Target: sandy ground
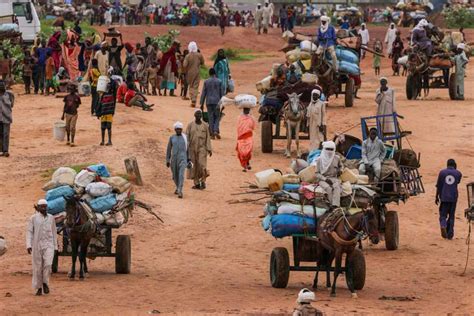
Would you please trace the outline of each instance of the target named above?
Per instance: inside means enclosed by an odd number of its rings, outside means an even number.
[[[191,121],[194,114],[187,101],[170,97],[149,97],[157,105],[152,113],[118,105],[114,123],[114,147],[100,147],[99,122],[89,114],[89,98],[83,98],[78,124],[77,147],[71,148],[52,139],[52,125],[61,117],[62,99],[19,94],[14,111],[10,159],[0,159],[0,233],[8,239],[9,251],[0,260],[0,314],[60,314],[69,313],[114,314],[144,314],[154,309],[163,313],[212,314],[287,314],[292,310],[299,289],[312,285],[313,273],[291,273],[288,289],[273,289],[269,281],[269,259],[272,248],[282,246],[291,249],[291,239],[276,240],[261,230],[259,217],[262,213],[262,204],[230,205],[227,201],[236,197],[229,195],[253,179],[253,172],[243,174],[235,154],[237,109],[227,109],[221,126],[223,139],[212,143],[214,154],[208,161],[211,174],[206,191],[191,191],[191,181],[186,182],[183,201],[176,198],[169,170],[165,168],[164,151],[174,120]],[[474,96],[471,66],[466,81],[466,101],[449,101],[448,90],[432,90],[427,100],[407,101],[404,94],[405,78],[391,76],[389,61],[384,59],[382,73],[389,77],[389,83],[397,92],[397,111],[406,117],[401,126],[414,133],[409,142],[421,155],[421,168],[426,194],[411,199],[404,205],[389,207],[400,212],[400,249],[392,252],[385,250],[383,243],[375,246],[364,243],[368,274],[365,288],[358,292],[359,299],[351,299],[342,276],[338,283],[338,296],[332,299],[326,290],[317,291],[317,306],[329,314],[468,314],[474,311],[474,254],[470,259],[467,275],[460,276],[466,261],[467,224],[462,214],[466,204],[465,183],[473,181],[474,155]],[[68,281],[69,259],[60,259],[59,273],[51,278],[52,293],[45,297],[35,297],[31,288],[31,260],[24,245],[26,222],[33,212],[32,204],[44,194],[41,190],[45,171],[61,166],[83,163],[105,162],[116,173],[124,173],[123,159],[133,155],[138,158],[145,186],[135,189],[140,199],[153,204],[165,221],[164,226],[142,210],[137,210],[129,223],[118,231],[132,237],[132,274],[115,275],[113,258],[101,258],[89,262],[90,275],[86,281]],[[217,28],[187,28],[180,37],[182,44],[195,39],[207,58],[220,47],[251,48],[260,58],[230,65],[239,93],[256,93],[254,83],[265,76],[273,63],[281,61],[283,55],[277,51],[283,44],[276,29],[270,35],[257,37],[248,29],[228,29],[225,37],[221,37]],[[434,202],[434,185],[438,172],[452,156],[464,175],[458,206],[455,239],[451,241],[440,239],[437,210]],[[363,87],[353,109],[344,109],[342,99],[331,100],[328,121],[330,135],[358,123],[360,116],[375,114],[374,96],[378,83],[371,68],[372,58],[368,57],[363,63]],[[286,169],[290,161],[283,156],[284,141],[277,141],[274,154],[261,154],[257,129],[253,161],[254,172],[271,167]],[[141,39],[144,31],[153,34],[166,31],[163,27],[132,27],[124,30],[126,40]],[[413,302],[381,301],[381,295],[417,297]],[[383,29],[379,28],[371,34],[383,38]],[[356,128],[352,134],[361,135]]]

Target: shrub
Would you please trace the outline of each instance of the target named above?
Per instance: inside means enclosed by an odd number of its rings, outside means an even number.
[[[474,13],[470,10],[466,8],[451,8],[444,11],[444,15],[446,20],[447,26],[450,28],[462,28],[460,27],[467,28],[474,27]]]

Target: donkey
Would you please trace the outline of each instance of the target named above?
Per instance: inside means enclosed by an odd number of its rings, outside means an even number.
[[[330,269],[335,258],[335,263],[334,278],[331,290],[331,296],[336,297],[336,283],[338,276],[341,272],[341,267],[342,257],[344,252],[348,258],[353,253],[358,242],[365,236],[369,236],[372,243],[377,244],[379,241],[378,222],[376,214],[374,209],[368,209],[353,215],[346,215],[340,207],[323,215],[318,221],[317,233],[318,241],[317,249],[318,267],[325,266],[327,273],[326,288],[331,287],[330,278]],[[354,286],[352,273],[348,271],[346,276],[349,289],[353,298],[357,298]],[[317,288],[319,269],[314,278],[313,288]],[[334,223],[327,223],[332,221],[326,219],[331,216],[336,219]],[[334,212],[341,212],[339,217],[334,217]]]
[[[88,216],[82,205],[78,201],[76,197],[68,197],[66,200],[66,226],[67,232],[70,238],[72,250],[72,264],[71,271],[69,275],[70,280],[74,280],[76,271],[76,260],[79,252],[79,260],[80,264],[79,277],[82,281],[88,272],[87,264],[86,263],[87,249],[91,239],[95,233],[96,229],[96,224]]]
[[[295,134],[295,139],[297,150],[297,157],[300,158],[301,156],[301,152],[299,146],[299,133],[301,124],[304,119],[305,115],[305,110],[300,100],[301,94],[293,93],[287,94],[288,98],[289,98],[285,106],[283,114],[286,126],[287,146],[285,153],[286,158],[291,158],[291,146],[293,135],[293,129]]]

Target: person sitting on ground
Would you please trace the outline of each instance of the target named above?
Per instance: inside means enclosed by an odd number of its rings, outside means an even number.
[[[362,148],[362,159],[359,166],[359,172],[361,175],[365,175],[369,168],[373,170],[374,176],[374,182],[380,182],[382,163],[386,154],[386,149],[383,142],[377,137],[377,128],[371,128],[369,133],[369,137],[363,141]]]
[[[120,84],[118,89],[117,92],[117,102],[120,103],[124,103],[125,95],[128,89],[127,84],[125,81]]]
[[[69,84],[67,88],[70,93],[63,98],[64,104],[63,112],[61,120],[65,120],[66,124],[67,144],[72,146],[70,147],[75,147],[75,141],[74,143],[75,138],[76,126],[78,115],[78,109],[81,103],[81,99],[77,93],[77,87],[73,84]]]
[[[334,206],[340,206],[340,200],[342,189],[341,183],[339,179],[343,166],[339,156],[335,152],[336,147],[334,141],[327,141],[322,143],[322,150],[320,155],[316,161],[316,177],[319,182],[319,186],[324,189],[328,197],[329,202]]]
[[[297,300],[297,307],[294,309],[293,316],[322,316],[323,314],[322,312],[311,305],[312,304],[310,303],[315,301],[315,296],[314,292],[310,291],[306,287],[299,292]]]
[[[320,21],[321,19],[321,25],[319,28],[317,38],[317,43],[318,47],[315,54],[321,55],[326,49],[330,53],[332,62],[332,66],[335,71],[338,71],[338,66],[336,53],[335,48],[337,38],[336,37],[336,32],[334,27],[330,23],[330,18],[327,16],[321,16]]]
[[[142,94],[137,91],[134,83],[129,81],[127,89],[128,88],[124,98],[125,104],[125,105],[129,107],[136,106],[140,107],[145,111],[152,111],[153,104],[150,105],[146,104],[147,98]]]

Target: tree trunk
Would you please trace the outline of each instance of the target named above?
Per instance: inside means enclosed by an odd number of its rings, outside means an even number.
[[[129,180],[137,185],[142,186],[143,184],[137,161],[135,157],[131,157],[124,160],[127,173],[128,174],[130,178]]]

